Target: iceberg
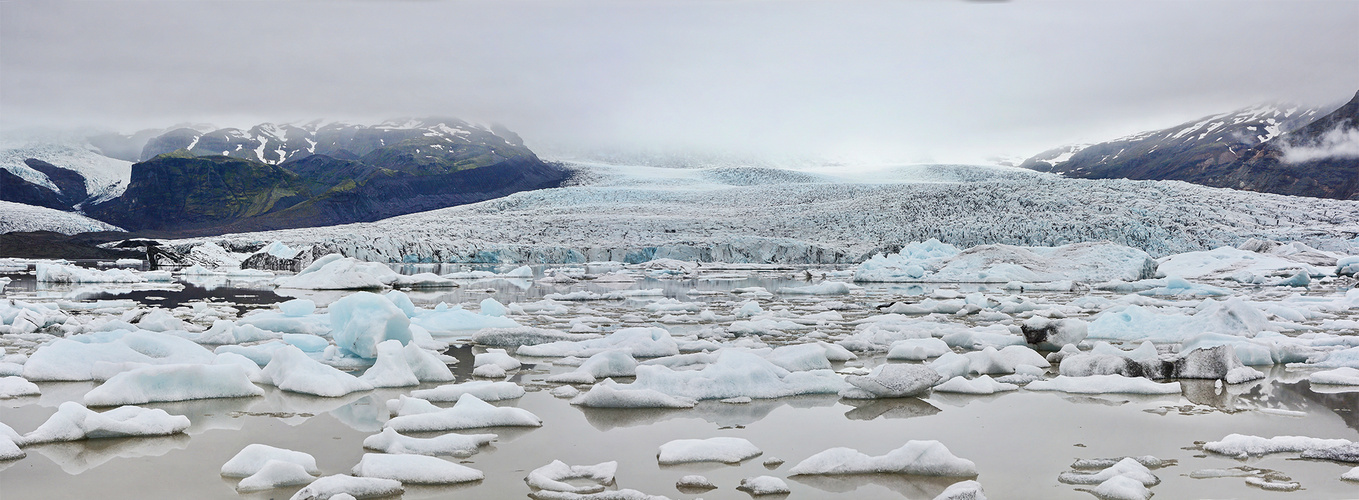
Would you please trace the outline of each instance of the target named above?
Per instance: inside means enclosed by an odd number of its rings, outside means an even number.
[[[218,398],[251,397],[264,395],[264,391],[252,383],[248,371],[239,365],[229,364],[207,365],[179,365],[146,366],[117,374],[84,395],[84,403],[88,406],[108,406],[131,405],[155,402]]]
[[[403,454],[383,454],[365,453],[353,470],[354,476],[389,479],[412,484],[449,484],[483,480],[485,476],[481,471],[431,456]]]
[[[497,438],[496,434],[472,434],[468,435],[453,433],[449,433],[431,438],[419,438],[401,435],[395,429],[385,428],[381,433],[367,437],[363,442],[365,448],[392,454],[450,455],[461,457],[469,456],[477,452],[478,448],[489,444]]]
[[[101,413],[95,412],[76,402],[67,401],[58,406],[58,411],[36,429],[22,436],[16,444],[24,446],[44,443],[90,439],[170,435],[184,432],[190,425],[189,419],[181,415],[171,415],[160,409],[148,409],[135,406],[123,406]]]
[[[386,340],[397,340],[404,345],[412,341],[411,322],[403,311],[387,298],[370,292],[358,292],[337,300],[328,308],[332,329],[331,335],[338,347],[361,358],[372,359],[376,357],[377,344]]]
[[[538,427],[542,426],[542,420],[529,411],[512,407],[497,407],[485,402],[471,394],[463,394],[453,407],[437,412],[398,416],[391,419],[385,423],[384,427],[393,429],[399,432],[427,432],[503,426],[517,426]]]
[[[901,447],[879,456],[870,456],[850,448],[832,448],[813,455],[793,466],[789,471],[789,475],[865,474],[878,473],[890,473],[935,476],[962,477],[977,476],[977,470],[974,462],[954,456],[943,444],[932,440],[911,440]]]
[[[662,465],[695,462],[710,462],[737,463],[761,455],[762,451],[746,439],[734,437],[716,437],[705,439],[685,439],[673,440],[661,445],[657,456],[658,462]]]

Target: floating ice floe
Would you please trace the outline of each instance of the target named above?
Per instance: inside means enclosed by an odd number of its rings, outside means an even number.
[[[341,495],[346,495],[357,500],[393,496],[402,494],[404,489],[400,481],[389,479],[365,477],[357,477],[345,474],[337,474],[319,478],[312,482],[295,493],[289,500],[326,500],[335,498]]]
[[[308,453],[279,448],[263,444],[255,443],[246,446],[221,467],[221,475],[228,477],[245,477],[257,474],[269,461],[278,461],[296,464],[300,466],[310,475],[321,474],[314,457]]]
[[[390,479],[411,484],[449,484],[483,480],[485,476],[481,471],[432,456],[405,454],[383,454],[365,453],[353,470],[354,476]]]
[[[544,357],[589,356],[601,352],[615,349],[627,351],[634,357],[659,357],[679,354],[678,344],[665,329],[654,327],[632,327],[620,329],[602,338],[574,341],[560,341],[523,346],[516,351],[519,355]]]
[[[173,335],[144,331],[129,332],[124,330],[92,334],[82,334],[55,340],[38,348],[23,365],[23,377],[31,381],[76,381],[93,380],[93,371],[103,363],[115,366],[134,367],[143,364],[211,364],[215,358],[214,354],[196,343]]]
[[[965,477],[978,475],[975,462],[954,456],[943,444],[932,440],[911,440],[901,447],[879,456],[870,456],[850,448],[832,448],[816,454],[794,465],[789,471],[789,475],[865,474],[878,473],[892,473],[936,476]]]
[[[923,338],[921,339],[906,339],[893,342],[890,347],[887,356],[887,360],[899,360],[922,361],[940,356],[952,350],[944,341],[934,338]]]
[[[528,346],[558,342],[574,342],[601,338],[600,335],[585,333],[569,333],[557,330],[521,326],[517,327],[503,328],[499,327],[482,329],[472,335],[471,340],[477,344],[490,347],[509,347]],[[525,354],[520,350],[518,354]]]
[[[841,396],[855,399],[896,398],[916,396],[929,390],[942,378],[938,372],[928,366],[913,364],[890,363],[876,367],[866,375],[854,375],[846,377],[845,381],[854,388],[840,391]]]
[[[1203,446],[1204,451],[1241,458],[1275,453],[1292,452],[1303,452],[1311,450],[1321,450],[1351,445],[1353,442],[1343,439],[1326,439],[1301,436],[1279,436],[1268,438],[1257,436],[1237,434],[1229,434],[1220,440],[1207,442]]]
[[[934,240],[921,243],[911,243],[896,254],[874,256],[855,268],[855,281],[866,282],[968,282],[1007,283],[1013,281],[1032,283],[1061,281],[1104,282],[1117,279],[1136,280],[1149,277],[1155,268],[1155,262],[1143,251],[1110,243],[1080,243],[1055,247],[1022,247],[998,244],[977,246],[964,251]]]
[[[1141,485],[1149,487],[1160,483],[1160,478],[1151,473],[1149,469],[1133,458],[1125,458],[1120,461],[1097,472],[1065,472],[1059,475],[1058,480],[1063,483],[1089,485],[1100,484],[1115,476],[1127,477],[1138,481]]]
[[[695,462],[710,462],[737,463],[761,455],[762,451],[746,439],[734,437],[716,437],[704,439],[682,439],[670,441],[661,445],[657,455],[658,462],[662,465]]]
[[[614,483],[618,464],[614,461],[606,462],[589,466],[571,466],[559,460],[555,460],[549,464],[535,469],[529,473],[525,480],[530,487],[542,490],[567,493],[584,494],[603,492],[607,486]],[[574,485],[566,481],[584,479],[594,482],[596,484]]]
[[[278,460],[268,460],[261,466],[257,472],[244,478],[238,483],[236,488],[238,492],[243,493],[262,491],[288,486],[303,485],[312,482],[315,478],[313,474],[307,471],[305,467],[296,463]]]
[[[981,484],[974,480],[969,480],[952,484],[939,494],[932,500],[986,500]]]
[[[1182,390],[1179,382],[1160,383],[1141,377],[1127,377],[1119,375],[1096,375],[1077,377],[1061,375],[1052,379],[1035,381],[1025,385],[1025,389],[1035,391],[1056,391],[1081,394],[1094,394],[1119,393],[1157,395],[1162,394],[1180,394]]]
[[[957,376],[935,386],[933,390],[937,392],[947,392],[980,395],[993,394],[999,392],[1018,390],[1019,386],[1014,384],[998,382],[987,375],[983,375],[975,379],[968,379],[962,376]]]
[[[1159,312],[1137,305],[1130,305],[1118,311],[1109,310],[1101,313],[1089,323],[1088,337],[1094,339],[1110,339],[1128,341],[1182,342],[1195,335],[1205,332],[1229,334],[1250,337],[1271,327],[1271,323],[1263,312],[1238,298],[1231,298],[1221,302],[1206,298],[1192,315]]]
[[[448,455],[463,457],[476,453],[479,447],[487,445],[496,439],[496,434],[465,434],[449,433],[431,438],[419,438],[402,435],[392,428],[385,428],[381,433],[366,437],[362,444],[365,448],[393,454]]]
[[[74,265],[40,262],[36,266],[36,281],[44,283],[145,283],[147,279],[135,271],[117,268],[102,270],[85,268]]]
[[[594,354],[573,371],[550,376],[545,379],[547,382],[581,384],[592,384],[601,378],[618,377],[630,377],[636,375],[637,361],[625,350],[609,350]]]
[[[424,399],[430,401],[458,401],[463,394],[471,394],[484,401],[497,401],[522,397],[525,393],[524,388],[513,382],[503,381],[469,381],[464,383],[444,385],[431,389],[423,389],[411,391],[411,397]]]
[[[709,490],[718,488],[714,484],[705,477],[700,475],[687,475],[681,477],[676,483],[677,489],[686,490],[684,489],[697,490]]]
[[[31,396],[40,395],[40,388],[35,384],[19,376],[4,376],[0,378],[0,399],[9,399],[27,396]]]
[[[771,476],[755,476],[741,479],[737,489],[748,493],[754,496],[769,495],[780,495],[790,493],[790,489],[782,479]]]
[[[825,281],[819,284],[794,287],[782,287],[777,292],[781,294],[804,295],[841,295],[848,294],[855,290],[862,289],[860,287],[843,282],[831,281]]]
[[[1335,368],[1337,369],[1316,372],[1309,375],[1308,379],[1310,383],[1317,384],[1346,385],[1359,385],[1359,369],[1348,367]]]
[[[1088,336],[1088,323],[1083,320],[1073,318],[1051,319],[1040,316],[1034,316],[1024,321],[1021,325],[1021,330],[1027,343],[1051,350],[1057,350],[1066,345],[1078,344]]]
[[[95,412],[76,402],[68,401],[60,405],[57,412],[35,430],[21,436],[19,444],[25,446],[44,443],[90,439],[170,435],[184,432],[190,425],[189,419],[181,415],[171,415],[160,409],[150,409],[133,406],[124,406],[104,412]]]
[[[383,426],[401,432],[427,432],[503,426],[519,426],[538,427],[542,425],[542,420],[532,413],[524,409],[512,407],[497,407],[483,401],[471,394],[463,394],[452,407],[436,412],[399,416],[391,419]]]
[[[848,386],[840,376],[829,370],[815,370],[791,372],[774,364],[754,353],[731,349],[724,349],[717,352],[715,361],[699,370],[676,370],[660,365],[638,365],[635,382],[613,386],[620,391],[647,389],[671,396],[693,400],[722,399],[744,396],[754,398],[774,398],[805,394],[823,394],[836,393]],[[589,397],[588,392],[580,397]]]
[[[342,298],[330,305],[329,312],[332,328],[331,334],[337,346],[349,353],[368,359],[375,359],[377,343],[387,340],[397,340],[404,344],[410,343],[412,336],[409,319],[404,312],[386,297],[368,292],[358,292]]]
[[[84,403],[88,406],[112,406],[140,404],[154,402],[178,401],[202,399],[263,396],[265,391],[252,383],[247,370],[241,366],[229,364],[213,365],[179,365],[148,366],[119,373],[85,394]]]
[[[326,397],[338,397],[354,392],[374,389],[371,384],[354,376],[312,359],[294,346],[286,345],[273,351],[270,360],[263,370],[263,376],[273,385],[283,390]]]
[[[1314,276],[1321,276],[1331,273],[1330,269],[1321,269],[1309,264],[1282,256],[1250,251],[1229,247],[1220,247],[1209,251],[1194,251],[1175,254],[1161,259],[1157,267],[1157,272],[1162,275],[1194,279],[1210,278],[1225,279],[1231,278],[1239,281],[1252,282],[1251,277],[1286,274],[1290,276],[1300,269]]]
[[[570,403],[574,405],[599,408],[692,408],[697,403],[695,399],[670,395],[657,390],[645,388],[626,388],[618,384],[611,379],[607,379],[594,385],[586,392],[580,393],[572,398]]]
[[[377,359],[374,365],[366,370],[360,379],[376,387],[401,387],[414,386],[424,382],[446,382],[454,379],[452,372],[445,364],[432,354],[425,351],[413,343],[402,346],[400,341],[392,339],[381,342],[377,347]]]

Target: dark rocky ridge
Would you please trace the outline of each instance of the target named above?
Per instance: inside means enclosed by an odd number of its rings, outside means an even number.
[[[1124,178],[1144,180],[1180,180],[1208,186],[1292,195],[1359,200],[1359,158],[1331,157],[1291,164],[1283,160],[1289,147],[1316,145],[1332,130],[1353,129],[1359,122],[1359,94],[1355,99],[1337,109],[1276,106],[1259,106],[1213,116],[1169,128],[1084,147],[1063,147],[1041,153],[1025,161],[1022,167],[1080,178]]]

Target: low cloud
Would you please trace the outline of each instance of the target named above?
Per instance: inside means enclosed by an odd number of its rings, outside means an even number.
[[[1285,144],[1282,150],[1284,162],[1293,164],[1325,159],[1338,158],[1359,158],[1359,128],[1353,128],[1349,122],[1343,122],[1336,127],[1326,132],[1317,140],[1307,144],[1297,145]]]

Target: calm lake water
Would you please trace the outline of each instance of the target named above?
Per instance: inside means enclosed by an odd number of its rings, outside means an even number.
[[[530,391],[524,398],[494,404],[522,407],[544,419],[542,428],[488,428],[464,432],[499,434],[497,442],[460,462],[486,473],[484,481],[449,487],[408,486],[405,498],[525,498],[530,490],[523,480],[529,471],[557,459],[576,466],[618,460],[617,486],[678,499],[750,499],[735,488],[742,478],[767,474],[787,479],[793,498],[932,498],[958,479],[889,475],[787,477],[787,468],[826,448],[846,446],[877,456],[914,439],[939,440],[956,455],[976,462],[987,496],[994,499],[1093,499],[1092,494],[1056,480],[1077,459],[1149,454],[1178,464],[1153,471],[1163,482],[1152,489],[1157,498],[1359,498],[1359,484],[1338,479],[1351,465],[1299,459],[1292,453],[1241,460],[1205,453],[1195,444],[1235,433],[1265,436],[1298,435],[1359,441],[1359,392],[1316,391],[1306,382],[1307,371],[1268,368],[1265,380],[1223,387],[1212,381],[1182,380],[1183,394],[1157,397],[1118,395],[1084,396],[1022,390],[985,397],[935,393],[926,398],[860,401],[830,396],[810,396],[729,404],[708,400],[689,410],[582,409],[549,394],[546,376],[572,370],[538,358],[520,358],[529,364],[511,379]],[[220,477],[219,467],[248,443],[262,443],[312,454],[325,474],[346,473],[363,455],[362,439],[380,431],[388,417],[384,402],[414,389],[384,389],[336,398],[313,397],[267,388],[265,397],[208,400],[144,405],[188,416],[193,423],[186,436],[84,441],[28,447],[26,459],[0,463],[0,498],[288,498],[297,487],[240,495],[233,490],[237,480]],[[556,285],[520,280],[469,282],[458,289],[409,293],[417,305],[474,304],[489,296],[506,303],[534,301],[549,293],[661,288],[666,297],[709,304],[723,314],[748,297],[732,295],[732,289],[761,285],[769,290],[806,284],[802,270],[769,270],[741,279],[644,280],[630,285],[575,284]],[[247,310],[295,297],[311,297],[323,306],[345,293],[273,289],[264,282],[192,278],[168,286],[91,288],[34,284],[31,275],[14,274],[7,295],[38,300],[77,296],[86,300],[124,298],[172,308],[197,301],[229,302]],[[672,439],[742,436],[765,452],[741,464],[657,465],[657,448]],[[764,310],[808,308],[827,299],[849,303],[844,323],[876,313],[873,306],[934,291],[932,286],[870,285],[858,294],[832,297],[771,296],[759,299]],[[95,383],[41,383],[42,396],[0,401],[0,420],[23,434],[45,421],[62,401],[79,400]],[[1275,470],[1302,484],[1303,490],[1291,493],[1269,492],[1247,485],[1242,477],[1191,479],[1194,470],[1252,468]],[[646,301],[573,302],[570,315],[516,315],[522,324],[561,328],[585,306],[591,316],[614,318],[641,311]],[[697,494],[676,490],[675,481],[688,474],[705,475],[718,489]],[[460,381],[469,380],[474,347],[456,345],[447,352],[461,361],[453,367]],[[887,361],[881,355],[848,362],[849,366],[874,366]],[[1063,303],[1081,294],[1025,294]],[[953,288],[1005,293],[993,286],[949,285]],[[853,330],[845,323],[817,328],[829,334]],[[772,469],[762,463],[772,456],[788,462]],[[693,325],[662,325],[679,334]]]

